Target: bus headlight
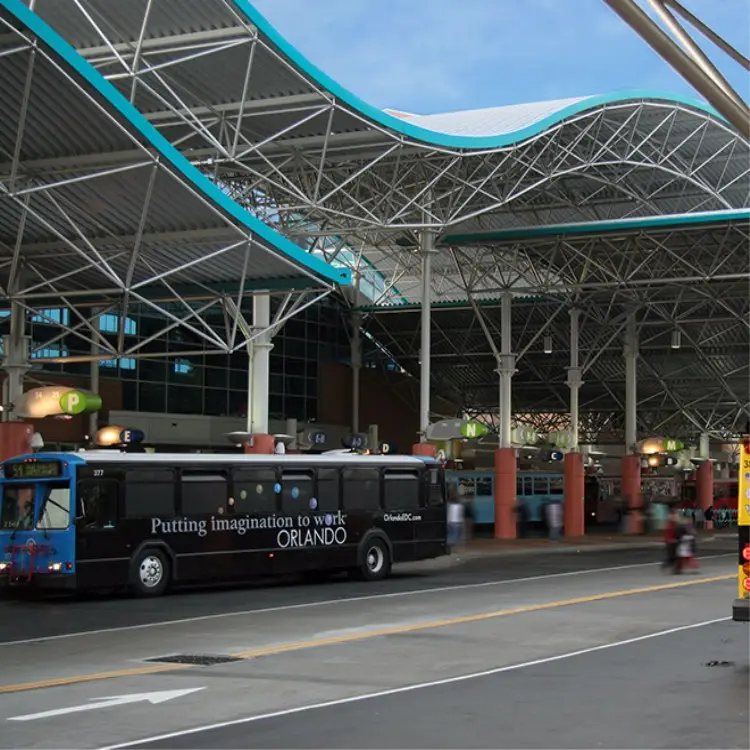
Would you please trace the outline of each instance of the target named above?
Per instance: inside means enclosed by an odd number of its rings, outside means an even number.
[[[0,573],[2,573],[10,569],[10,563],[6,562],[0,562]]]
[[[53,562],[48,564],[48,571],[51,572],[58,572],[62,570],[62,563],[58,562]]]

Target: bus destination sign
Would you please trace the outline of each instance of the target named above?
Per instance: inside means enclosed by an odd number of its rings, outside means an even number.
[[[61,476],[62,472],[61,461],[26,461],[28,462],[9,463],[5,465],[5,474],[8,479],[17,479],[32,478],[37,479],[52,478]]]

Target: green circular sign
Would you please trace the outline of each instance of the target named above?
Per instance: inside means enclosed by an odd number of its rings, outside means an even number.
[[[489,431],[485,425],[474,420],[465,422],[461,426],[460,431],[463,438],[470,439],[483,437],[487,435]]]
[[[60,408],[64,414],[72,415],[76,415],[98,411],[102,405],[102,401],[99,395],[89,392],[72,389],[62,394],[60,401]]]

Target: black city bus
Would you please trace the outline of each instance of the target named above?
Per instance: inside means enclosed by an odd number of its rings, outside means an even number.
[[[0,484],[0,585],[26,585],[42,589],[126,589],[143,596],[162,595],[172,584],[228,581],[278,575],[317,575],[346,570],[370,581],[388,577],[392,564],[447,555],[444,469],[433,459],[409,456],[319,455],[259,455],[159,454],[93,451],[79,453],[36,453],[4,462]]]

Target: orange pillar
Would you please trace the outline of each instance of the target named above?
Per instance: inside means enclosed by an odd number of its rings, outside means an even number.
[[[696,479],[696,494],[697,506],[704,511],[713,505],[714,486],[713,465],[710,461],[706,461],[698,467]]]
[[[252,444],[245,444],[245,453],[252,454],[274,454],[275,443],[273,435],[259,434],[254,434],[252,437]]]
[[[633,534],[642,533],[643,529],[643,515],[640,509],[641,503],[641,478],[640,457],[636,455],[625,455],[622,460],[622,492],[625,505],[629,510],[627,528],[628,532]]]
[[[416,456],[423,456],[433,458],[436,456],[436,453],[434,445],[427,443],[417,443],[412,446],[412,454]]]
[[[495,514],[494,535],[495,539],[515,539],[517,535],[516,513],[515,509],[516,501],[517,466],[515,451],[513,448],[502,448],[495,451],[495,481],[494,492]]]
[[[569,537],[583,536],[585,532],[584,499],[584,474],[583,455],[579,453],[567,453],[564,458],[564,536]]]
[[[33,426],[23,422],[6,422],[0,424],[0,462],[31,452],[30,441],[33,434]]]

